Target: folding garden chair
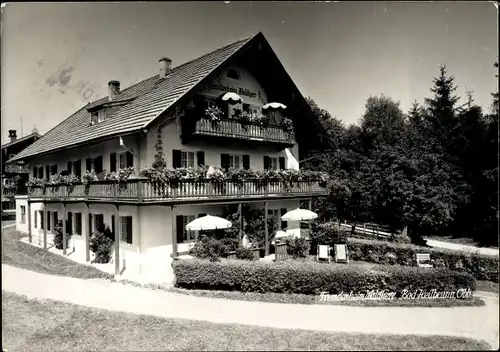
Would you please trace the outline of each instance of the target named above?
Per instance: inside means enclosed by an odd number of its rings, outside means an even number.
[[[334,245],[335,255],[335,262],[337,263],[341,262],[342,263],[348,263],[349,261],[348,256],[348,252],[347,245],[345,244],[336,244]]]
[[[324,259],[328,260],[329,264],[331,261],[331,254],[330,256],[331,251],[331,247],[328,245],[318,245],[317,250],[317,261],[321,261],[319,260]]]

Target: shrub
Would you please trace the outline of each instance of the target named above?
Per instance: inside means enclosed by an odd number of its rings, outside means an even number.
[[[55,233],[54,238],[54,242],[56,249],[63,249],[63,226],[62,220],[58,220],[56,224],[54,226],[54,231]],[[66,239],[66,248],[70,247],[69,246],[70,236],[71,238],[70,234],[67,234]]]
[[[499,257],[495,256],[481,255],[473,253],[456,251],[452,250],[420,247],[410,244],[354,238],[348,238],[348,244],[350,259],[356,261],[366,261],[376,263],[380,263],[380,257],[384,257],[388,253],[393,253],[395,256],[395,264],[410,266],[416,266],[416,253],[430,253],[430,255],[435,267],[445,267],[450,269],[468,272],[478,279],[498,282]]]
[[[190,253],[196,257],[202,259],[208,259],[211,261],[218,261],[220,257],[226,257],[230,251],[228,244],[223,240],[219,240],[207,235],[201,235],[199,239],[196,242],[192,249],[191,247]]]
[[[309,253],[310,246],[308,242],[303,238],[296,238],[292,237],[290,238],[288,237],[284,239],[284,241],[287,246],[287,254],[293,258],[306,258]]]
[[[236,257],[237,259],[246,260],[254,260],[254,256],[253,252],[250,248],[240,247],[236,249]]]
[[[90,249],[95,255],[96,257],[94,261],[96,263],[109,263],[111,256],[111,248],[114,242],[112,239],[113,235],[111,231],[107,225],[103,231],[97,230],[91,236],[89,245]]]
[[[391,242],[396,243],[403,243],[407,244],[411,243],[411,239],[408,235],[404,235],[398,234],[400,235],[392,235],[390,239]]]
[[[312,294],[327,292],[332,294],[347,293],[365,293],[372,290],[386,290],[400,294],[405,289],[411,291],[420,290],[455,291],[461,288],[475,290],[475,279],[468,273],[451,271],[447,269],[434,269],[398,266],[374,265],[370,267],[351,265],[327,265],[315,262],[301,261],[285,261],[278,263],[239,261],[230,260],[221,262],[213,262],[195,259],[188,261],[177,261],[173,263],[176,287],[250,292],[264,292]]]

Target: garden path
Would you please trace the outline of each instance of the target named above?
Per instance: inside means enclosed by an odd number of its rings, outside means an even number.
[[[468,337],[489,342],[496,350],[499,345],[499,306],[498,298],[484,297],[486,303],[484,307],[430,308],[396,307],[365,307],[285,304],[275,303],[249,302],[198,297],[132,286],[104,280],[87,280],[43,274],[2,264],[2,290],[28,296],[28,298],[58,300],[89,307],[169,318],[178,318],[207,321],[217,323],[232,323],[290,329],[301,329],[325,331],[400,334],[442,335]]]

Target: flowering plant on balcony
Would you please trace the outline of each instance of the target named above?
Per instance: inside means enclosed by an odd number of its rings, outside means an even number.
[[[3,186],[3,190],[6,191],[11,191],[16,190],[17,187],[16,184],[6,184]]]
[[[289,118],[286,117],[281,120],[281,127],[283,130],[287,135],[290,138],[293,133],[294,129],[294,125],[292,120]]]
[[[227,178],[231,180],[235,183],[237,187],[241,189],[243,186],[245,180],[249,178],[252,178],[253,174],[252,170],[231,167],[227,170],[226,174]]]
[[[251,121],[260,127],[263,128],[266,123],[268,122],[268,118],[264,115],[261,113],[258,113],[251,115]]]
[[[88,169],[86,173],[82,175],[82,182],[83,184],[87,184],[92,181],[98,181],[98,178],[96,173],[94,170],[88,171]]]
[[[43,178],[31,178],[26,182],[26,186],[29,187],[46,187],[47,183],[47,180]]]
[[[205,118],[209,120],[214,128],[216,128],[219,126],[220,122],[223,117],[224,113],[223,112],[218,106],[214,105],[209,107],[205,109]]]
[[[213,172],[207,174],[208,179],[211,180],[212,183],[219,183],[223,182],[226,178],[226,174],[224,170],[220,167],[216,166],[215,168],[214,166]]]
[[[128,167],[120,169],[116,172],[112,172],[105,175],[104,179],[109,181],[124,182],[131,177],[134,173],[134,168],[132,167]]]

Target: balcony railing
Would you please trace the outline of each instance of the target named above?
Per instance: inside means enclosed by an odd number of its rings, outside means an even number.
[[[82,184],[39,187],[30,187],[28,196],[32,199],[53,200],[86,200],[90,201],[94,200],[110,201],[108,200],[141,202],[216,199],[247,198],[263,198],[305,196],[317,196],[326,195],[326,187],[318,181],[300,181],[289,184],[283,181],[271,182],[265,184],[257,180],[250,180],[240,181],[228,180],[218,183],[214,183],[210,180],[196,181],[179,181],[177,185],[155,185],[148,181],[140,179],[134,179],[121,183],[102,181],[91,182],[86,185]]]
[[[8,197],[13,197],[16,195],[26,195],[27,193],[27,188],[24,186],[19,186],[15,188],[5,188],[5,185],[2,189],[2,195]]]
[[[242,124],[239,120],[233,119],[221,119],[218,124],[214,124],[208,119],[203,118],[197,121],[193,131],[193,135],[215,136],[226,137],[250,140],[255,140],[265,142],[292,145],[294,144],[294,134],[285,132],[282,127],[275,125],[268,125],[260,126],[254,123],[250,123]]]

